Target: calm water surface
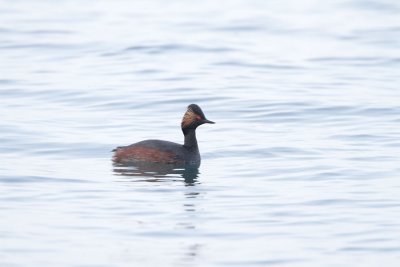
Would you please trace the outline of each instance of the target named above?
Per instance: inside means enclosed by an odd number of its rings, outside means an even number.
[[[0,1],[0,266],[303,266],[400,266],[400,1],[244,1],[83,1]],[[199,103],[208,118],[218,123],[199,127],[198,135],[203,161],[199,170],[140,170],[112,165],[110,150],[117,146],[152,138],[181,142],[180,119],[189,103]]]

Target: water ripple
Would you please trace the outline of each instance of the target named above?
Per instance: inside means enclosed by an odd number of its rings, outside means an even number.
[[[0,9],[0,115],[0,155],[0,266],[126,266],[233,265],[376,266],[397,266],[399,250],[400,174],[400,147],[399,34],[398,3],[394,1],[366,1],[352,0],[333,3],[310,1],[229,1],[217,6],[211,1],[96,1],[87,6],[75,0],[62,1],[8,1]],[[146,139],[161,139],[182,143],[183,137],[180,122],[187,106],[192,103],[199,104],[208,118],[216,121],[216,125],[203,125],[196,131],[203,164],[195,171],[178,166],[113,165],[111,149]]]

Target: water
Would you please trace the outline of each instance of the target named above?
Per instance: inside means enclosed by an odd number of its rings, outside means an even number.
[[[233,1],[216,3],[211,1],[1,1],[0,10],[0,148],[0,266],[5,266],[367,266],[397,266],[400,262],[400,90],[400,5],[398,1]],[[126,169],[112,165],[110,150],[117,146],[152,138],[183,142],[179,124],[185,108],[190,103],[199,103],[208,118],[218,124],[201,126],[197,132],[203,161],[199,170],[144,170]]]

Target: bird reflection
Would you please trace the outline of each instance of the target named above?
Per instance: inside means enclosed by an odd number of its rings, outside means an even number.
[[[176,223],[176,228],[188,233],[196,231],[197,217],[198,211],[196,207],[197,200],[200,195],[198,188],[193,186],[200,183],[197,181],[199,173],[198,167],[188,165],[184,166],[180,165],[142,162],[128,163],[115,163],[114,161],[113,168],[115,175],[121,176],[135,182],[155,182],[178,181],[183,181],[186,188],[184,191],[184,197],[182,203],[182,215]],[[201,249],[202,245],[197,242],[190,242],[189,244],[185,244],[182,249],[182,253],[177,260],[178,260],[177,265],[193,265],[195,262]]]
[[[113,170],[116,175],[128,177],[136,177],[142,179],[135,179],[134,181],[160,182],[169,181],[183,180],[186,186],[192,186],[198,183],[197,179],[199,172],[198,167],[189,165],[162,164],[158,163],[140,162],[133,163],[113,163]]]

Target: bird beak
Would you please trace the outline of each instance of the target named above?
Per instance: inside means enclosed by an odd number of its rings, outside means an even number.
[[[203,119],[202,122],[205,123],[214,124],[216,123],[207,119]]]

